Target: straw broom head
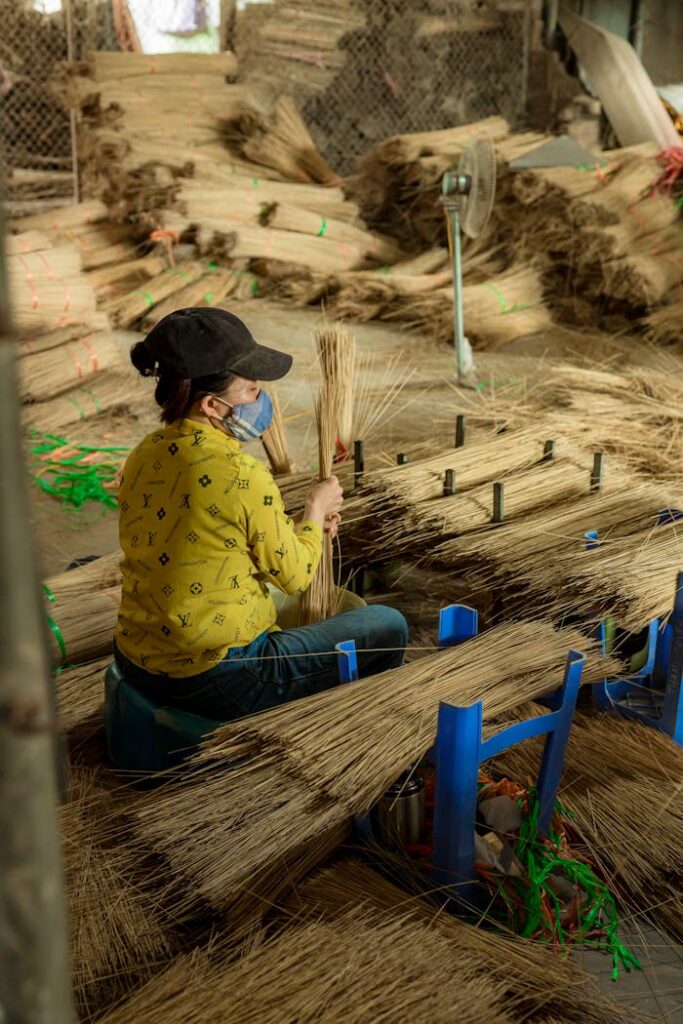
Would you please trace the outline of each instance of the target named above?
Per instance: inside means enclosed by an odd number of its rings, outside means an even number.
[[[271,387],[269,392],[273,405],[273,419],[270,426],[263,434],[261,439],[273,474],[279,476],[288,475],[294,472],[295,468],[288,449],[283,417],[278,395],[276,390]]]

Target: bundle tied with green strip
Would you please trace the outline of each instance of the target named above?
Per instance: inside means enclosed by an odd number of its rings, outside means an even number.
[[[116,509],[115,483],[129,449],[121,446],[100,447],[83,445],[49,434],[37,434],[32,440],[31,454],[34,458],[34,480],[41,489],[61,501],[78,509],[90,501],[98,502],[110,509]]]
[[[188,909],[205,900],[214,908],[228,909],[246,893],[255,894],[264,878],[292,879],[292,859],[303,844],[313,844],[357,813],[367,811],[393,782],[434,743],[439,701],[455,701],[461,705],[483,699],[486,720],[561,685],[568,649],[584,650],[588,655],[583,674],[584,683],[595,682],[619,670],[618,664],[603,657],[586,637],[573,628],[555,629],[545,621],[520,621],[492,629],[473,640],[373,677],[371,685],[363,679],[220,728],[195,758],[182,781],[162,789],[136,807],[138,839],[164,857],[169,865],[168,883]]]
[[[22,422],[28,430],[59,431],[108,412],[125,409],[130,403],[132,394],[130,373],[124,372],[104,371],[83,385],[64,392],[59,395],[24,405],[22,411]]]
[[[50,577],[43,582],[44,607],[50,642],[52,661],[55,668],[61,669],[96,659],[110,653],[113,633],[115,628],[121,596],[120,551],[77,568]],[[88,615],[83,615],[84,601],[87,605]]]
[[[170,268],[146,283],[144,287],[139,287],[130,293],[105,304],[104,308],[111,318],[113,323],[120,327],[129,327],[155,307],[157,303],[193,284],[203,276],[206,270],[206,265],[199,262],[186,262]]]
[[[192,307],[222,306],[226,298],[234,293],[238,286],[239,278],[234,269],[221,269],[212,264],[206,266],[204,274],[197,280],[175,292],[167,298],[157,303],[142,317],[146,328],[156,324],[165,316],[177,309]]]

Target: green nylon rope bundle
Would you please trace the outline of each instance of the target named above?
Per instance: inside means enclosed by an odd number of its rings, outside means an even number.
[[[98,502],[113,510],[117,507],[116,497],[105,487],[114,483],[122,461],[113,457],[125,455],[129,449],[121,446],[98,447],[75,444],[51,434],[33,435],[39,441],[30,452],[40,464],[40,470],[34,474],[35,481],[42,490],[68,505],[80,509],[88,500]]]

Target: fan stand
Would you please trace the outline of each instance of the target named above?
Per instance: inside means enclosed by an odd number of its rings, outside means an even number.
[[[462,256],[459,211],[460,196],[468,196],[471,186],[471,178],[467,175],[461,175],[446,171],[442,180],[442,201],[448,222],[449,245],[453,262],[454,314],[454,344],[456,360],[457,385],[468,388],[476,388],[477,382],[471,346],[465,335],[462,293]]]

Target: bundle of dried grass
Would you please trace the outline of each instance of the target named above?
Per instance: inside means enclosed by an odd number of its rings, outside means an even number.
[[[204,273],[202,277],[166,298],[155,305],[144,318],[144,325],[150,327],[159,322],[163,317],[177,309],[188,307],[195,307],[222,306],[226,298],[234,292],[238,285],[239,277],[234,269],[215,269]]]
[[[325,480],[331,477],[338,436],[337,426],[341,410],[345,405],[343,398],[346,388],[352,387],[353,376],[348,377],[343,372],[349,368],[346,359],[349,349],[338,342],[343,341],[343,335],[338,335],[332,327],[315,332],[321,371],[321,382],[316,404],[316,420],[318,439],[318,480]],[[332,541],[326,533],[323,538],[323,549],[318,568],[307,590],[302,594],[299,609],[299,626],[307,625],[325,620],[336,613],[338,600],[334,579]]]
[[[83,566],[48,578],[44,581],[45,609],[49,629],[52,655],[55,666],[74,665],[93,660],[111,652],[111,644],[120,602],[121,592],[120,552],[116,551]],[[89,615],[83,616],[84,599],[88,604]]]
[[[683,773],[683,752],[669,737],[657,730],[602,713],[591,714],[578,712],[575,717],[565,757],[565,766],[560,799],[571,815],[571,826],[610,885],[636,914],[650,916],[680,940],[683,936],[683,922],[676,912],[683,874],[683,789],[680,784]],[[497,759],[495,764],[506,774],[521,780],[534,771],[541,755],[540,744],[535,740],[530,750],[511,749]],[[532,709],[524,709],[525,718],[534,713]]]
[[[271,470],[275,476],[289,475],[293,473],[295,468],[288,449],[282,412],[278,395],[274,388],[270,388],[269,392],[273,405],[273,418],[271,424],[261,438]]]
[[[649,340],[656,344],[677,345],[683,340],[683,301],[674,301],[650,312],[644,320],[645,329]]]
[[[57,675],[56,684],[60,726],[69,738],[85,730],[90,731],[93,727],[93,719],[97,722],[95,728],[103,727],[104,674],[111,661],[111,655],[66,669]]]
[[[557,1020],[577,1024],[600,1024],[607,1019],[626,1022],[630,1019],[631,1008],[621,1008],[599,993],[595,980],[574,961],[564,957],[538,943],[477,928],[448,913],[436,913],[433,904],[398,887],[360,861],[345,860],[323,869],[300,886],[291,901],[294,908],[318,915],[333,922],[337,916],[358,908],[377,922],[395,920],[410,922],[420,936],[427,930],[451,948],[452,964],[462,960],[477,965],[480,973],[503,987],[505,1006],[515,1019],[536,1019],[539,1012],[557,1014]]]
[[[201,255],[212,256],[218,255],[233,258],[276,260],[288,264],[296,264],[329,274],[364,266],[367,261],[365,244],[336,242],[321,235],[317,237],[293,231],[280,231],[244,223],[238,224],[232,232],[223,221],[203,218],[196,233],[196,239]],[[173,227],[173,219],[167,216],[166,222]]]
[[[363,229],[343,221],[334,220],[327,216],[303,210],[299,207],[276,203],[261,212],[260,222],[275,230],[283,230],[316,237],[323,237],[340,245],[352,245],[361,249],[366,258],[389,264],[396,262],[401,256],[400,248],[390,238]]]
[[[21,232],[36,231],[50,231],[58,233],[69,231],[76,233],[82,233],[91,225],[106,220],[109,214],[107,207],[102,201],[95,199],[89,199],[80,203],[62,207],[46,213],[24,218],[11,222],[10,226],[13,231]]]
[[[68,907],[71,924],[73,985],[81,1013],[87,1018],[128,993],[137,985],[151,977],[173,956],[175,941],[167,922],[162,921],[153,894],[142,885],[146,880],[138,854],[109,836],[113,803],[107,789],[101,786],[94,774],[82,770],[72,775],[73,797],[60,811]]]
[[[271,111],[262,113],[255,109],[253,103],[240,114],[224,120],[223,131],[231,149],[243,158],[276,172],[286,180],[337,185],[339,180],[336,174],[319,152],[291,97],[282,95],[277,98]]]
[[[329,219],[346,224],[362,224],[357,204],[346,199],[341,188],[266,180],[225,173],[221,181],[218,177],[218,171],[214,172],[215,180],[207,180],[208,171],[203,171],[199,178],[183,180],[177,192],[176,209],[186,216],[188,222],[195,222],[203,217],[225,218],[225,223],[257,222],[264,208],[275,204],[307,210]]]
[[[204,275],[206,267],[198,262],[184,262],[166,270],[158,276],[148,281],[144,288],[137,288],[131,293],[114,299],[103,307],[111,318],[114,324],[120,327],[129,327],[163,300],[187,286],[192,285]]]
[[[78,323],[72,323],[51,331],[26,336],[19,339],[19,356],[33,355],[62,345],[66,342],[76,340],[85,336],[89,338],[97,331],[106,331],[109,327],[108,319],[104,313],[96,313],[88,324]]]
[[[367,1021],[409,1020],[418,1024],[450,1024],[455,1018],[463,1024],[510,1024],[515,1018],[509,1015],[503,1001],[503,984],[478,975],[476,962],[462,956],[454,960],[449,946],[427,927],[405,919],[378,921],[365,911],[345,911],[336,921],[304,922],[290,925],[246,954],[238,963],[226,965],[219,951],[213,958],[204,951],[191,958],[185,958],[122,1006],[100,1018],[98,1024],[130,1024],[144,1020],[148,1024],[161,1024],[176,1016],[190,1023],[213,1020],[231,1024],[280,1024],[283,1020],[309,1024],[322,1019],[360,1024]],[[197,1005],[197,991],[202,993],[201,1006]]]
[[[440,700],[466,704],[482,698],[487,719],[551,689],[561,682],[567,651],[571,647],[589,652],[583,682],[596,681],[619,669],[598,654],[586,637],[572,629],[556,630],[545,621],[521,621],[492,629],[475,640],[374,677],[371,683],[361,680],[221,728],[198,755],[185,780],[155,793],[154,799],[142,799],[136,810],[138,837],[168,860],[170,888],[183,891],[183,904],[190,907],[203,898],[216,908],[227,908],[244,892],[253,890],[265,873],[286,878],[291,858],[303,843],[312,843],[355,813],[368,810],[387,787],[433,744]]]
[[[125,366],[121,349],[111,334],[103,332],[90,336],[86,335],[74,341],[22,358],[19,365],[21,399],[25,402],[36,402],[69,390],[80,383],[91,384],[101,373],[119,370]]]
[[[172,76],[180,74],[193,75],[210,73],[226,77],[234,77],[237,72],[237,59],[229,50],[214,54],[194,53],[173,53],[151,54],[105,51],[98,51],[90,54],[88,70],[96,82],[114,81],[119,82],[130,77],[143,77],[146,83],[149,75]]]
[[[95,313],[95,291],[81,272],[81,255],[73,244],[64,244],[53,247],[33,248],[29,251],[21,251],[21,245],[14,245],[15,253],[7,258],[9,288],[12,298],[13,316],[20,334],[38,330],[46,331],[53,330],[75,322],[88,322]],[[31,231],[27,245],[35,245],[36,232]]]
[[[67,426],[87,420],[106,413],[124,409],[131,403],[131,373],[103,372],[90,379],[88,385],[75,388],[41,402],[34,402],[24,406],[22,410],[22,421],[27,428],[37,428],[45,432],[58,431]]]
[[[103,289],[122,279],[137,276],[142,280],[157,277],[166,269],[167,265],[166,259],[153,253],[146,256],[135,259],[112,264],[92,270],[88,275],[89,282],[97,289]]]

